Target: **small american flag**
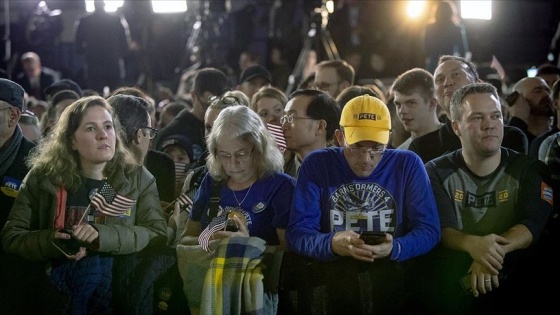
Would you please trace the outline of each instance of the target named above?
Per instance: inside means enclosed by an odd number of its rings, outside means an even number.
[[[275,124],[269,123],[267,123],[267,128],[273,136],[275,139],[278,147],[282,153],[286,150],[287,147],[285,137],[281,126]]]
[[[176,191],[181,191],[183,186],[184,182],[187,172],[187,164],[185,163],[176,162],[175,165],[175,183],[176,183],[175,187]]]
[[[192,199],[190,198],[186,192],[184,193],[183,193],[176,199],[176,203],[177,201],[181,207],[185,207],[188,208],[192,207],[193,203]]]
[[[223,216],[218,216],[214,218],[199,236],[199,243],[201,246],[201,248],[207,251],[210,251],[209,246],[209,241],[212,234],[218,231],[223,230],[226,228],[227,215],[221,215]]]
[[[91,202],[98,211],[106,215],[111,216],[119,216],[123,214],[129,210],[136,202],[136,201],[117,194],[113,187],[104,181],[101,186],[96,192],[92,198]]]
[[[503,67],[495,55],[492,55],[492,60],[490,66],[491,68],[495,69],[498,75],[501,80],[504,80],[505,76],[505,71]]]

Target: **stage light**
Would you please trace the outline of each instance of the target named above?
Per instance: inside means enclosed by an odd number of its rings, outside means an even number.
[[[408,2],[407,8],[406,13],[407,11],[407,16],[412,19],[416,19],[424,15],[424,13],[426,2],[417,0],[413,0]]]
[[[186,0],[181,1],[173,0],[152,0],[152,8],[154,13],[175,13],[186,12],[187,10],[187,4]]]
[[[332,14],[334,11],[334,1],[332,0],[327,0],[326,2],[325,0],[325,5],[327,10],[329,14]]]
[[[122,7],[123,3],[124,5],[124,0],[106,0],[104,1],[105,5],[105,11],[108,12],[116,12],[118,8]],[[89,12],[94,12],[94,0],[85,0],[86,7],[86,11]]]
[[[466,1],[462,0],[460,3],[461,19],[471,19],[492,20],[492,1],[488,0],[489,1]]]

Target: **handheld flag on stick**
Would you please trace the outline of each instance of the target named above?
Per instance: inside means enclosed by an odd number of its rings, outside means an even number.
[[[278,146],[278,147],[283,154],[286,149],[287,147],[285,137],[281,126],[275,124],[269,123],[267,123],[267,128],[275,139]]]
[[[176,203],[177,201],[181,207],[190,207],[194,204],[193,203],[192,199],[188,196],[186,192],[182,194],[176,199]]]
[[[216,231],[224,230],[226,226],[226,216],[219,216],[215,218],[214,218],[206,228],[200,234],[198,239],[202,249],[207,250],[205,251],[210,251],[209,246],[210,237],[211,237],[213,233],[218,232]]]
[[[504,80],[505,76],[505,71],[503,67],[494,54],[493,56],[492,54],[492,60],[490,66],[491,68],[495,69],[498,75],[501,80]]]
[[[167,210],[170,206],[175,204],[176,202],[180,205],[182,211],[186,210],[192,207],[194,203],[192,199],[189,197],[187,192],[185,192],[178,197],[172,202],[167,205],[163,210]]]
[[[91,202],[98,211],[106,215],[111,216],[119,216],[123,214],[129,210],[136,202],[136,201],[117,194],[113,187],[104,181],[101,186],[96,192],[92,198]]]

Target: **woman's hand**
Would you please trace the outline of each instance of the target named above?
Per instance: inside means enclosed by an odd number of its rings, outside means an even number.
[[[181,222],[180,218],[181,216],[181,207],[179,203],[180,202],[175,202],[174,207],[174,209],[171,215],[168,220],[168,226],[172,228],[175,232],[176,233],[179,226]]]
[[[73,226],[73,230],[72,234],[75,238],[81,242],[89,244],[92,244],[94,241],[98,239],[99,235],[98,231],[92,226],[88,224],[83,224],[81,225],[77,225]]]
[[[64,249],[63,244],[59,244],[62,242],[76,242],[77,240],[78,239],[71,240],[73,236],[73,235],[68,232],[62,232],[61,230],[57,230],[54,235],[55,239],[63,240],[62,241],[57,243],[53,242],[64,255],[68,260],[70,260],[77,261],[86,256],[87,256],[87,249],[84,247],[80,246],[78,251],[77,252],[73,254],[69,254],[68,250]]]
[[[248,228],[245,222],[240,218],[236,215],[234,215],[229,219],[233,220],[239,229],[235,232],[229,231],[224,230],[215,232],[210,239],[212,240],[216,239],[220,239],[237,236],[238,237],[250,237],[249,233]]]

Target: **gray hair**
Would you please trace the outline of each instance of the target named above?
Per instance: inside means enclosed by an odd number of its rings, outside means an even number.
[[[228,178],[222,164],[217,156],[217,147],[219,142],[228,140],[234,138],[254,144],[254,150],[252,155],[253,163],[256,169],[257,180],[263,178],[277,172],[281,172],[283,168],[284,159],[273,137],[265,126],[258,114],[246,106],[240,105],[235,105],[223,109],[215,120],[212,130],[207,140],[207,145],[209,153],[207,160],[207,166],[210,174],[215,181],[224,181]]]
[[[452,96],[450,103],[450,115],[452,121],[462,121],[463,116],[464,112],[464,99],[467,95],[474,94],[491,94],[498,100],[500,99],[497,92],[496,88],[492,85],[488,83],[472,83],[464,86],[455,91]]]

